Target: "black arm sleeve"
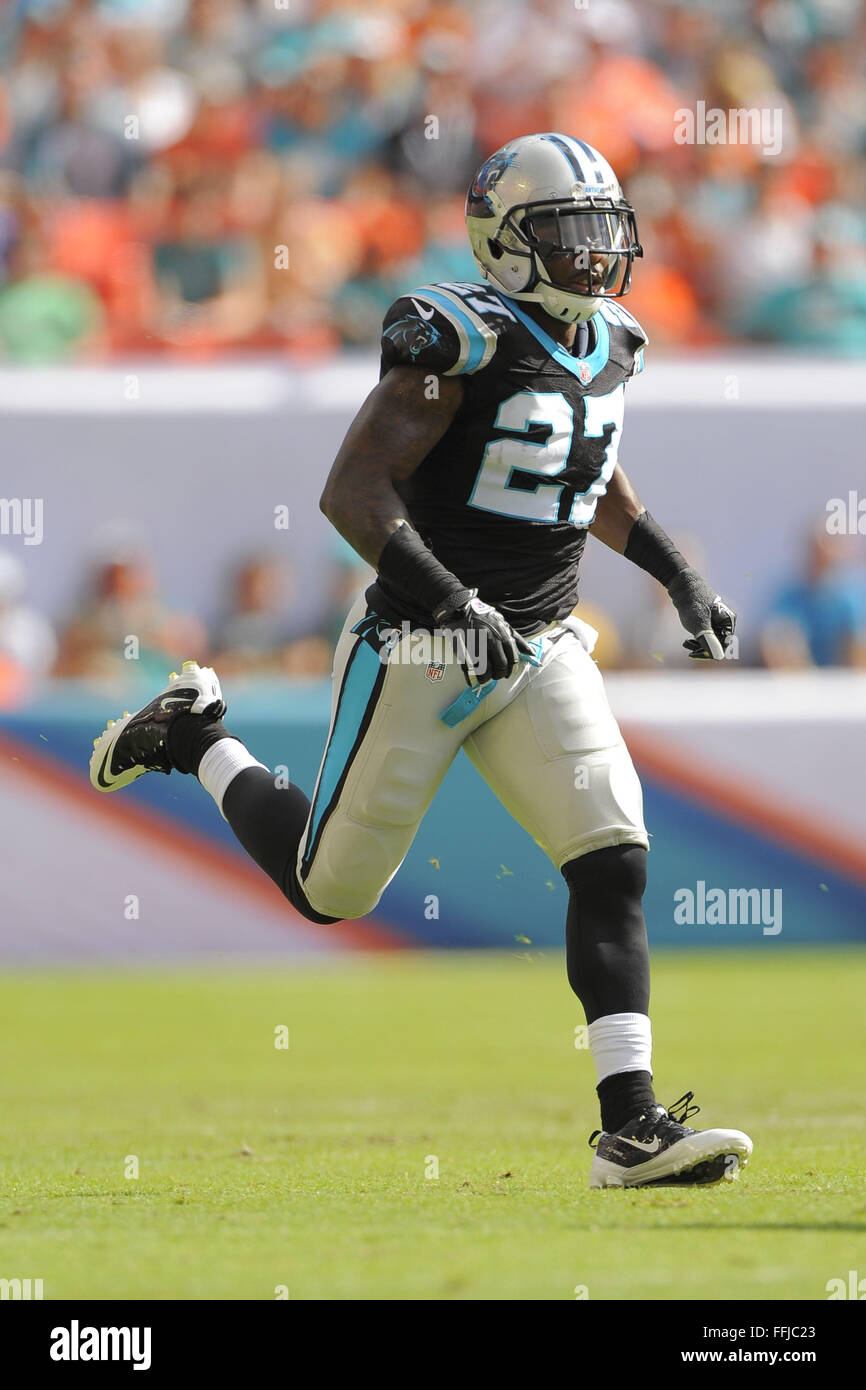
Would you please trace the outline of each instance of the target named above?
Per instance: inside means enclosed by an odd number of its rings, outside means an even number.
[[[391,534],[381,553],[378,566],[379,577],[392,589],[410,595],[419,606],[437,619],[464,606],[474,594],[458,578],[441,564],[427,547],[418,532],[404,522]]]
[[[630,530],[624,552],[625,557],[654,577],[666,588],[679,573],[691,567],[667,535],[648,512],[644,511],[637,519]]]

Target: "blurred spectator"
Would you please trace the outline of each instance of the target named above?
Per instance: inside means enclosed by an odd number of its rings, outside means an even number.
[[[39,363],[64,360],[97,352],[104,342],[104,311],[98,296],[80,279],[51,269],[48,247],[38,234],[17,241],[6,257],[6,280],[0,287],[0,349],[7,359],[16,363]]]
[[[88,591],[80,609],[63,630],[54,674],[64,677],[91,677],[101,680],[165,680],[166,668],[189,656],[203,660],[208,647],[204,629],[198,618],[172,610],[158,595],[152,566],[139,537],[124,527],[116,527],[100,539],[99,552],[88,585]]]
[[[357,598],[372,582],[375,576],[373,571],[341,535],[333,538],[331,549],[333,575],[328,613],[319,625],[319,632],[333,652],[341,633],[348,612]]]
[[[140,153],[140,157],[153,156],[178,144],[192,128],[198,103],[198,94],[189,75],[164,63],[164,37],[158,29],[147,24],[145,7],[136,16],[141,27],[116,27],[109,32],[108,79],[95,85],[90,95],[91,119],[94,125]]]
[[[647,257],[636,266],[630,306],[657,345],[701,346],[739,339],[866,356],[866,178],[866,31],[861,0],[724,0],[697,5],[675,0],[595,0],[586,8],[554,0],[291,0],[23,0],[0,8],[5,85],[0,95],[0,271],[3,294],[0,353],[20,361],[142,350],[187,354],[270,349],[307,359],[377,342],[384,308],[412,279],[477,278],[459,219],[464,191],[480,158],[519,133],[562,128],[602,148],[636,204]],[[673,139],[678,110],[753,108],[781,113],[781,148],[769,156],[757,143],[679,144]]]
[[[33,133],[24,156],[24,167],[29,178],[40,192],[56,197],[87,198],[113,198],[121,196],[127,191],[132,174],[141,156],[138,142],[122,137],[122,127],[102,127],[88,108],[91,87],[98,83],[100,74],[92,53],[70,57],[69,65],[58,69],[58,110],[44,119]]]
[[[813,245],[811,264],[802,276],[779,286],[757,300],[743,317],[743,326],[755,338],[814,350],[861,357],[866,355],[866,225],[848,210],[828,207],[821,212]]]
[[[182,343],[191,340],[198,346],[225,345],[244,338],[258,327],[264,315],[263,287],[257,255],[247,241],[230,236],[225,227],[223,190],[218,184],[202,183],[177,195],[175,236],[156,245],[153,265],[160,298],[154,332],[168,341]]]
[[[219,632],[215,644],[220,671],[230,675],[285,675],[319,677],[330,673],[332,650],[327,640],[317,634],[290,639],[290,604],[292,597],[291,576],[286,566],[271,559],[252,558],[243,562],[234,576],[231,612]]]
[[[8,551],[0,551],[0,707],[7,708],[15,704],[28,693],[31,683],[47,675],[54,662],[57,645],[51,625],[43,616],[24,602],[25,586],[24,570],[19,561]]]
[[[714,268],[717,277],[719,307],[735,332],[743,332],[752,318],[752,331],[756,333],[766,306],[779,289],[808,276],[812,260],[813,211],[808,202],[790,188],[784,172],[767,163],[756,171],[753,208],[741,220],[736,236],[714,248]]]
[[[813,666],[866,666],[866,585],[862,571],[858,572],[852,566],[852,537],[830,535],[822,525],[807,539],[805,571],[802,578],[785,586],[773,603],[761,636],[761,648],[764,662],[768,667],[789,669]]]

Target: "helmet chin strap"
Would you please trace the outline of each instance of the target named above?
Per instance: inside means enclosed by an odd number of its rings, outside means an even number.
[[[550,317],[561,323],[582,323],[588,321],[598,309],[600,302],[599,298],[579,295],[556,286],[547,278],[536,254],[532,258],[535,280],[532,290],[532,296],[541,306]]]
[[[581,296],[561,290],[541,278],[534,296],[548,315],[559,322],[566,323],[587,322],[598,310],[600,299],[596,297]]]
[[[531,289],[515,290],[501,287],[502,293],[519,301],[538,303],[550,317],[561,323],[586,323],[597,311],[601,302],[600,298],[577,295],[555,286],[541,274],[533,256],[534,283]],[[482,274],[489,280],[494,278],[489,270],[481,266]]]

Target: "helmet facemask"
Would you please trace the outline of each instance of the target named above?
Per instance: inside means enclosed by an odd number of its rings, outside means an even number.
[[[638,240],[635,213],[626,201],[598,197],[583,205],[569,200],[549,199],[510,207],[502,221],[501,249],[506,255],[526,257],[526,282],[518,297],[537,300],[553,318],[563,322],[586,321],[597,311],[601,298],[621,298],[630,288],[632,261],[643,253]]]

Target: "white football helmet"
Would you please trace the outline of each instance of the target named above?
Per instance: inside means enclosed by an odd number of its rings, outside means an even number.
[[[625,199],[613,169],[596,150],[584,142],[555,132],[520,137],[506,144],[484,163],[470,188],[466,203],[466,223],[473,254],[483,276],[498,290],[511,298],[539,303],[549,315],[563,322],[587,321],[597,310],[601,298],[620,298],[629,291],[633,258],[642,256],[634,210]]]

